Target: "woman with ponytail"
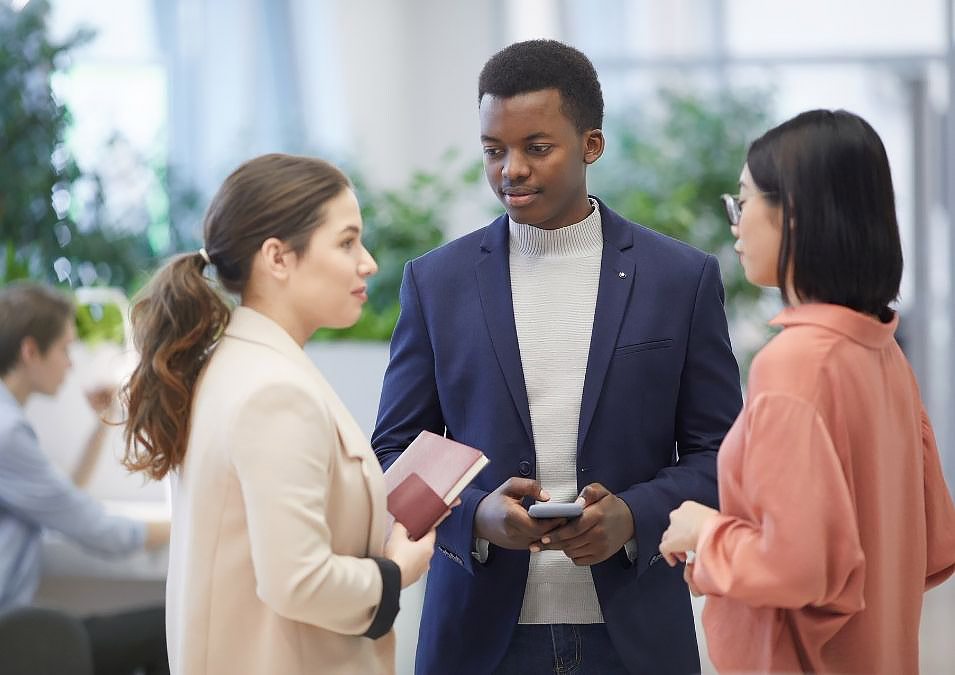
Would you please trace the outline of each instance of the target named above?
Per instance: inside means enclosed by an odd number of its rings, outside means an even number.
[[[126,465],[156,479],[172,474],[173,520],[167,588],[167,638],[173,674],[260,673],[378,673],[394,671],[393,622],[398,610],[399,591],[422,576],[433,552],[434,532],[415,542],[398,523],[386,541],[386,497],[382,472],[359,427],[302,348],[319,327],[343,328],[356,323],[366,296],[366,280],[378,268],[360,241],[362,223],[358,204],[347,178],[333,166],[316,159],[273,154],[255,158],[233,171],[214,197],[204,220],[204,249],[175,258],[157,273],[132,309],[132,325],[141,361],[123,392],[127,408]],[[205,277],[210,266],[223,289],[239,297],[234,310]]]

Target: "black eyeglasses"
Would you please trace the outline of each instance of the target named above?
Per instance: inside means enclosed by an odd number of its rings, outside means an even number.
[[[734,227],[739,225],[741,214],[741,204],[737,195],[721,194],[720,198],[725,214],[730,225]]]

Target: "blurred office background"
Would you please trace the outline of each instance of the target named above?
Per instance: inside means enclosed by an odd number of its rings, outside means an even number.
[[[774,124],[808,108],[846,108],[869,119],[884,140],[892,166],[906,263],[899,309],[903,318],[899,337],[914,367],[937,434],[950,487],[955,484],[955,285],[955,149],[953,0],[416,0],[0,0],[0,284],[19,277],[40,278],[79,290],[77,368],[58,399],[33,403],[29,411],[45,448],[68,470],[94,420],[82,402],[82,389],[123,376],[130,364],[121,293],[132,294],[167,255],[201,246],[201,210],[224,177],[242,160],[271,151],[318,155],[343,165],[359,187],[370,247],[381,265],[364,318],[350,332],[318,334],[308,348],[368,434],[373,427],[403,261],[487,223],[499,210],[481,175],[476,92],[477,73],[490,55],[512,41],[547,36],[573,44],[591,57],[600,75],[607,107],[607,152],[591,173],[591,189],[624,215],[720,255],[736,353],[744,366],[769,336],[764,324],[780,307],[777,292],[756,292],[742,281],[717,197],[734,190],[747,143]],[[104,563],[51,539],[39,602],[85,612],[162,597],[162,556]],[[165,487],[125,475],[114,459],[120,447],[117,430],[89,488],[121,513],[162,512],[168,499]],[[923,672],[951,672],[955,665],[955,596],[951,583],[927,596],[923,630]],[[411,672],[420,588],[411,588],[399,621],[399,672]]]

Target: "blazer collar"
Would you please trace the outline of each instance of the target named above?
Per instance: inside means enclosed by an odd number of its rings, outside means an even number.
[[[578,432],[578,454],[582,449],[593,418],[636,276],[636,264],[627,250],[633,246],[634,227],[595,197],[600,211],[604,244],[602,253],[593,326],[581,402]],[[486,323],[503,375],[528,437],[534,443],[525,383],[514,319],[509,266],[509,220],[505,213],[487,227],[480,246],[484,252],[476,264],[477,281]]]
[[[821,303],[809,303],[786,308],[770,321],[771,325],[786,327],[798,325],[814,325],[823,327],[846,336],[867,347],[876,349],[883,347],[892,341],[899,321],[898,313],[894,313],[893,318],[886,324],[874,318],[840,305]]]
[[[307,370],[303,372],[317,372],[317,368],[305,353],[303,349],[280,325],[270,318],[250,308],[243,306],[238,306],[233,310],[231,319],[225,331],[226,336],[263,345],[283,355]]]
[[[603,238],[604,242],[620,250],[629,249],[633,244],[633,230],[623,218],[610,209],[597,197],[590,195],[597,203],[600,210]],[[509,219],[505,212],[487,227],[480,247],[487,252],[502,248],[507,249],[509,244]]]

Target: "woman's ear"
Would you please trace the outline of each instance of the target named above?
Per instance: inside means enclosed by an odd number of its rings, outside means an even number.
[[[265,240],[260,247],[258,256],[265,271],[275,278],[283,281],[287,279],[292,265],[294,262],[294,252],[287,249],[284,242],[274,236]]]
[[[584,162],[589,165],[597,161],[604,151],[605,145],[605,140],[601,129],[594,129],[585,133],[584,144]]]

